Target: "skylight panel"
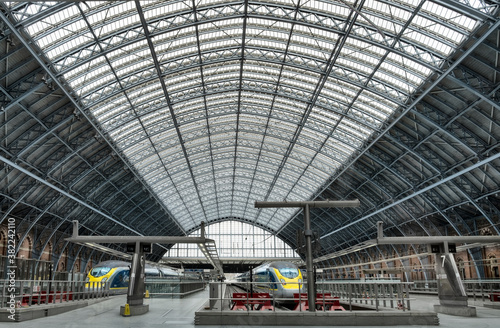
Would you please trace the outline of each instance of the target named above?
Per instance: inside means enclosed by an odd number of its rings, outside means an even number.
[[[367,76],[371,74],[373,70],[374,66],[368,66],[359,62],[356,62],[348,58],[344,58],[340,57],[337,60],[338,64],[343,66],[344,67],[354,71],[357,73],[363,73]]]
[[[130,121],[125,124],[123,124],[120,128],[109,132],[110,135],[113,139],[118,140],[133,133],[142,132],[142,129],[136,120],[132,120],[134,121]]]
[[[156,50],[160,54],[164,54],[169,52],[169,51],[184,47],[185,45],[192,44],[196,42],[195,31],[195,27],[188,27],[181,30],[176,30],[158,35],[153,37],[152,40]]]
[[[319,60],[326,61],[328,57],[328,51],[323,51],[312,48],[302,46],[302,45],[291,43],[289,46],[289,52],[298,55],[304,55],[315,58]]]
[[[157,81],[147,85],[144,84],[137,88],[137,87],[128,91],[127,94],[134,104],[139,104],[145,102],[147,99],[156,98],[160,95],[163,95],[163,91],[161,88],[161,84]]]
[[[152,112],[141,117],[141,119],[145,124],[150,125],[160,123],[166,127],[171,127],[173,126],[173,122],[171,120],[170,113],[167,107],[160,109],[159,109]]]
[[[77,8],[73,6],[70,6],[60,11],[56,12],[52,15],[46,17],[43,21],[50,27],[47,29],[36,29],[41,27],[35,24],[28,26],[28,30],[31,35],[38,41],[36,42],[41,42],[40,45],[46,46],[46,43],[44,44],[43,38],[38,38],[39,35],[47,33],[47,31],[56,30],[62,25],[64,30],[59,33],[71,33],[73,32],[69,29],[64,28],[68,22],[71,22],[74,18],[79,16],[79,12]],[[60,38],[55,38],[56,40]]]
[[[347,117],[345,117],[341,122],[341,128],[343,128],[347,129],[349,133],[356,135],[361,139],[363,139],[367,137],[372,133],[371,129],[369,129],[365,127],[360,125],[356,122],[351,119]]]
[[[373,56],[377,57],[378,58],[383,56],[386,54],[386,50],[381,47],[376,46],[367,42],[362,41],[358,39],[352,38],[347,38],[346,43],[351,50],[352,48],[350,55],[354,55],[358,52],[364,52],[369,53]],[[348,54],[350,53],[345,53]]]
[[[423,79],[433,73],[433,71],[425,66],[417,62],[392,52],[388,54],[387,59],[393,62],[399,63],[399,65],[405,68],[405,69],[418,76],[418,79]]]
[[[314,0],[310,1],[306,1],[301,7],[304,8],[316,10],[326,13],[331,14],[342,17],[346,17],[351,13],[351,9],[346,6],[342,3],[333,3],[329,1],[319,0]],[[350,3],[348,4],[353,5],[352,1],[345,1],[345,3]]]
[[[345,29],[345,19],[353,14],[354,1],[309,0],[300,2],[296,20],[292,22],[295,11],[294,4],[286,0],[271,1],[266,4],[250,2],[238,5],[230,2],[202,0],[194,3],[189,1],[141,1],[140,5],[147,21],[170,99],[166,99],[134,2],[102,2],[76,3],[58,13],[35,3],[27,5],[43,22],[19,12],[19,25],[26,28],[76,93],[81,95],[80,102],[100,123],[102,128],[138,169],[183,227],[195,227],[203,214],[202,204],[210,220],[216,215],[240,213],[278,230],[296,211],[257,211],[245,202],[245,197],[265,197],[272,199],[303,199],[312,195],[337,168],[340,162],[348,160],[356,149],[391,116],[398,105],[434,72],[428,67],[439,67],[456,46],[477,26],[473,7],[485,6],[482,2],[460,2],[464,8],[471,7],[469,17],[461,15],[450,6],[428,1],[409,0],[403,2],[365,1],[353,29]],[[313,108],[297,140],[293,137],[309,105]],[[323,78],[328,58],[334,58],[333,69],[323,85]],[[391,40],[410,18],[410,25],[399,40]],[[354,36],[336,46],[339,38],[345,36],[339,31],[348,31]],[[98,39],[98,45],[78,7],[84,12]],[[170,110],[175,113],[179,129],[174,128]],[[283,168],[279,177],[273,175],[279,165]],[[243,45],[243,20],[247,28]],[[288,149],[292,149],[289,159],[283,159]],[[155,143],[154,151],[148,148],[149,141]],[[241,206],[230,203],[242,198]],[[277,181],[275,188],[270,190],[273,179]],[[179,131],[185,144],[179,144]],[[217,206],[227,212],[216,213]],[[419,60],[427,60],[428,66],[422,65]],[[397,51],[405,52],[408,57],[400,56]],[[200,195],[193,186],[199,184]],[[196,7],[198,20],[193,20]],[[190,174],[187,160],[195,177]],[[291,141],[299,142],[290,148]]]
[[[330,49],[334,44],[338,40],[339,34],[334,31],[329,31],[322,29],[309,26],[295,25],[293,30],[294,34],[302,35],[306,35],[322,41],[328,43]]]
[[[185,1],[170,1],[166,3],[157,1],[141,1],[141,6],[143,9],[145,17],[148,19],[160,18],[183,10],[190,9],[190,6],[187,6]],[[157,4],[161,3],[161,5]]]
[[[128,106],[126,105],[122,105],[124,106],[117,106],[104,111],[100,111],[101,114],[96,113],[98,112],[94,112],[94,116],[98,118],[100,120],[104,122],[108,120],[110,118],[114,116],[119,114],[123,115],[126,113],[132,114],[132,112],[128,110]]]
[[[375,125],[379,124],[386,119],[387,119],[387,115],[375,109],[369,105],[365,103],[364,104],[361,100],[355,104],[356,108],[351,108],[351,112],[355,116],[362,117],[362,119],[367,120],[371,123]]]

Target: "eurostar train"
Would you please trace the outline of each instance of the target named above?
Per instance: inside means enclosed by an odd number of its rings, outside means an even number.
[[[123,290],[124,292],[128,289],[131,263],[123,261],[112,260],[102,262],[93,267],[88,274],[86,287],[89,288],[100,286],[100,283],[109,282],[111,291],[116,291]],[[184,276],[184,275],[170,268],[146,264],[145,271],[145,279],[151,278],[172,279],[179,279]]]
[[[254,292],[268,292],[272,297],[279,298],[286,298],[291,300],[276,300],[282,303],[288,303],[293,302],[294,294],[302,291],[303,283],[302,275],[300,269],[294,263],[283,261],[277,261],[263,264],[252,270],[253,288]],[[245,282],[250,282],[250,273],[249,271],[236,276],[236,280],[239,285],[244,288],[248,286]]]

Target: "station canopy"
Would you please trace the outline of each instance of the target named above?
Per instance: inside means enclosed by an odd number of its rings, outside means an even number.
[[[479,24],[475,13],[488,10],[483,1],[346,1],[291,0],[287,1],[191,1],[88,1],[8,3],[17,22],[30,36],[46,58],[55,77],[64,83],[78,103],[79,110],[90,118],[133,166],[186,233],[198,229],[201,221],[212,222],[226,218],[238,218],[275,232],[283,228],[291,219],[297,209],[255,209],[254,201],[311,200],[331,177],[365,147],[370,138],[384,130],[388,121],[411,101],[415,93],[443,64]]]

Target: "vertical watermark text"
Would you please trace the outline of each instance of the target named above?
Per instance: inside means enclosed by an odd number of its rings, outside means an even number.
[[[8,218],[8,237],[7,262],[7,278],[8,282],[7,293],[8,299],[7,304],[10,315],[7,317],[12,320],[15,320],[16,308],[16,269],[17,269],[15,257],[16,249],[16,242],[15,238],[16,232],[15,218]]]

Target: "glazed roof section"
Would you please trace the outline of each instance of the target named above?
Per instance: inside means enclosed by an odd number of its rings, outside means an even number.
[[[384,130],[384,124],[434,72],[439,72],[447,58],[476,27],[482,12],[489,10],[483,1],[217,1],[204,1],[126,1],[11,3],[15,17],[46,55],[55,71],[69,85],[84,111],[94,117],[102,129],[145,179],[185,231],[194,231],[203,220],[209,222],[228,217],[241,218],[276,232],[290,220],[295,209],[254,209],[253,202],[257,200],[307,200],[376,133]]]

